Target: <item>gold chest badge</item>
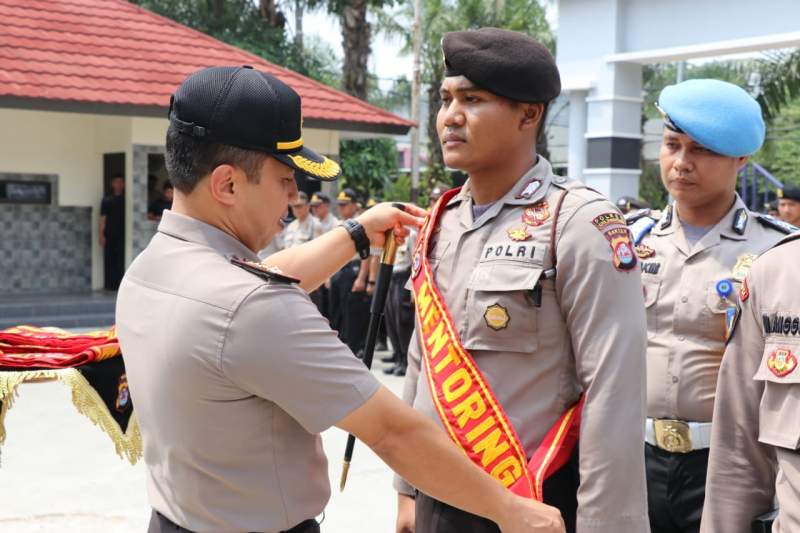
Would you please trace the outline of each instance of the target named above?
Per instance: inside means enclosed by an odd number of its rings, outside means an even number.
[[[797,366],[797,360],[791,350],[786,348],[778,348],[770,355],[767,361],[767,366],[772,373],[779,377],[783,377],[794,371]]]
[[[510,317],[506,308],[497,303],[487,307],[484,316],[485,321],[488,327],[496,331],[499,331],[506,328],[510,321]]]
[[[528,230],[528,227],[525,225],[520,225],[522,226],[509,228],[507,231],[509,238],[514,241],[525,241],[531,238],[532,236]]]
[[[655,250],[648,246],[640,244],[635,246],[636,255],[641,259],[647,259],[655,256],[656,254]]]
[[[732,271],[732,278],[735,280],[740,282],[744,280],[757,256],[753,254],[743,254],[738,257],[735,265]]]

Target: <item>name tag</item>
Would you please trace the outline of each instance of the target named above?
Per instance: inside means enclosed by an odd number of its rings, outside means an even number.
[[[503,260],[508,261],[520,261],[528,263],[542,263],[547,249],[546,245],[536,245],[532,243],[518,243],[500,242],[485,245],[481,254],[480,263]]]

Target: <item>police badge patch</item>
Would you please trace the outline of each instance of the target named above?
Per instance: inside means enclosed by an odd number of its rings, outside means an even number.
[[[549,217],[549,204],[545,201],[543,201],[526,208],[523,213],[522,218],[522,222],[527,225],[534,227],[541,226]]]
[[[498,303],[488,306],[485,311],[484,316],[485,321],[488,327],[496,331],[499,331],[507,327],[510,319],[507,309]]]
[[[767,361],[767,366],[772,373],[778,377],[784,377],[794,371],[797,366],[797,359],[789,348],[779,348],[772,352]]]
[[[592,224],[602,233],[609,243],[612,251],[612,258],[614,267],[620,271],[629,271],[637,265],[637,255],[634,251],[634,246],[631,234],[623,217],[619,213],[613,212],[600,214],[592,220]]]

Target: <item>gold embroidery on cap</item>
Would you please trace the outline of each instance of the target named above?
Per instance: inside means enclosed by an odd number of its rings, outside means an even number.
[[[290,155],[288,156],[298,168],[312,175],[327,178],[332,178],[339,174],[340,170],[339,164],[328,158],[324,158],[324,162],[318,163],[310,160],[300,155]]]
[[[303,147],[303,141],[302,137],[299,139],[294,141],[284,142],[277,142],[277,150],[286,150],[295,149]]]

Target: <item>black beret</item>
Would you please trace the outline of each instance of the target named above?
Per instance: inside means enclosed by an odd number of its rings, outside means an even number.
[[[797,201],[800,202],[800,188],[793,186],[786,186],[782,189],[778,189],[778,194],[779,198]]]
[[[516,101],[530,103],[547,103],[559,95],[561,90],[560,75],[554,59],[546,47],[531,37],[518,32],[496,28],[482,28],[477,30],[450,32],[445,34],[442,40],[446,76],[464,76],[478,86],[500,96]]]

